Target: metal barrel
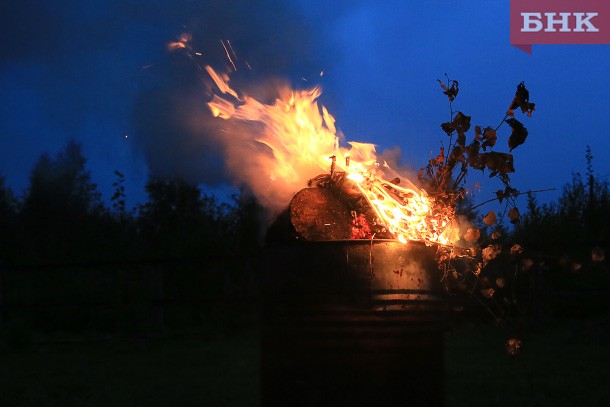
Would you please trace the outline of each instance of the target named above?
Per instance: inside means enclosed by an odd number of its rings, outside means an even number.
[[[262,405],[266,407],[285,406],[377,406],[385,404],[395,406],[443,406],[443,309],[442,290],[434,259],[435,249],[418,242],[403,243],[385,240],[350,240],[346,241],[302,242],[296,244],[267,247],[264,255],[263,294],[262,355],[261,363]]]

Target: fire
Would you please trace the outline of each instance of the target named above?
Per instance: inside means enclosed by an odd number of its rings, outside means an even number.
[[[302,186],[303,176],[311,178],[323,171],[341,171],[355,184],[374,210],[378,223],[382,224],[401,242],[412,240],[443,244],[452,244],[453,228],[451,224],[452,211],[435,211],[434,200],[424,191],[406,181],[398,181],[396,174],[386,163],[378,163],[375,145],[367,143],[348,142],[349,148],[341,147],[335,124],[335,119],[324,106],[319,106],[317,101],[322,92],[320,86],[305,90],[283,89],[279,98],[269,105],[244,94],[240,94],[230,86],[228,76],[218,74],[208,65],[206,69],[222,94],[214,96],[208,105],[214,116],[227,120],[254,122],[261,125],[260,136],[255,139],[269,148],[273,158],[266,162],[264,170],[268,181],[293,185],[295,191]]]

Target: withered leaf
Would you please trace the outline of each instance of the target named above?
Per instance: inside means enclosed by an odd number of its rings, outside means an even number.
[[[523,248],[519,244],[515,244],[511,247],[510,252],[510,254],[513,255],[517,255],[522,253],[523,252]]]
[[[472,168],[483,171],[485,167],[484,158],[484,157],[480,155],[475,155],[477,156],[470,156],[468,159],[468,163]]]
[[[511,173],[515,171],[513,164],[513,157],[511,154],[496,152],[481,153],[480,155],[483,159],[484,164],[491,172],[490,177],[494,176],[499,173],[504,174]]]
[[[501,246],[499,245],[493,244],[484,248],[481,253],[482,253],[482,257],[484,264],[485,264],[496,257],[501,253]]]
[[[482,295],[486,298],[492,298],[495,292],[496,291],[492,288],[485,288],[480,290],[481,294]]]
[[[500,190],[499,190],[495,193],[498,199],[499,203],[503,203],[502,202],[505,197],[504,191]]]
[[[464,133],[458,133],[458,136],[456,141],[457,145],[464,147],[466,142],[466,137]]]
[[[506,341],[506,349],[507,353],[511,356],[517,356],[521,353],[522,349],[522,344],[523,344],[522,340],[515,338],[511,338]]]
[[[508,212],[508,217],[509,219],[512,224],[516,224],[519,223],[520,219],[520,213],[518,209],[519,208],[513,207]]]
[[[496,230],[492,233],[491,238],[493,240],[498,240],[502,235],[501,231],[497,230]]]
[[[452,122],[445,122],[441,124],[442,131],[443,130],[449,137],[454,131],[455,130]]]
[[[455,165],[456,162],[463,162],[465,161],[464,154],[464,149],[460,146],[455,145],[449,157],[449,163]]]
[[[597,262],[601,262],[605,260],[605,254],[603,250],[599,247],[594,247],[596,248],[593,248],[591,253],[592,261]]]
[[[491,147],[495,146],[497,138],[496,130],[490,127],[487,127],[483,132],[482,139],[486,140],[482,143],[482,147],[485,151],[486,147]]]
[[[456,130],[459,132],[465,133],[466,132],[470,129],[470,125],[471,117],[469,116],[464,115],[462,112],[458,112],[455,117],[453,121],[454,122],[456,126]]]
[[[469,157],[474,157],[478,155],[480,151],[480,145],[479,141],[475,140],[473,140],[471,144],[466,147],[466,153],[467,153]]]
[[[507,124],[508,123],[512,130],[511,134],[508,141],[509,149],[511,151],[524,143],[528,135],[528,132],[521,122],[513,118],[510,118],[505,120]]]
[[[528,258],[521,260],[521,269],[522,271],[526,271],[533,267],[534,266],[534,262],[532,259]]]
[[[442,130],[450,137],[454,131],[458,133],[458,137],[462,137],[464,142],[459,145],[464,146],[465,142],[465,134],[470,128],[470,123],[471,117],[465,115],[461,112],[458,112],[451,122],[446,122],[441,124]]]
[[[474,243],[479,240],[481,233],[480,235],[480,230],[477,228],[468,228],[466,232],[463,237],[465,241],[470,243]]]
[[[523,113],[527,113],[528,116],[531,116],[533,111],[535,110],[535,104],[530,102],[529,101],[529,92],[526,88],[523,81],[517,87],[515,95],[507,113],[508,115],[512,117],[516,108],[520,108]]]
[[[497,287],[501,288],[505,286],[505,279],[500,277],[497,277],[495,281]]]
[[[443,90],[443,94],[445,94],[451,102],[454,100],[457,95],[459,91],[459,85],[457,81],[453,80],[451,82],[451,86],[447,87],[441,80],[437,80]]]
[[[519,190],[516,189],[509,186],[505,189],[505,195],[506,197],[517,196],[519,195]]]
[[[488,226],[493,226],[496,222],[496,215],[494,211],[491,211],[487,213],[487,215],[483,218],[483,222]]]

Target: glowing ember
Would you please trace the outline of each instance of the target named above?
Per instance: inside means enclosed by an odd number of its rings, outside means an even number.
[[[350,148],[340,147],[334,119],[324,106],[319,107],[317,100],[321,94],[321,88],[317,87],[307,90],[282,89],[279,98],[272,104],[265,104],[247,95],[241,95],[229,86],[229,76],[216,73],[211,67],[207,66],[207,70],[223,96],[215,95],[208,104],[214,116],[227,120],[255,122],[262,125],[260,135],[256,140],[270,148],[273,158],[267,162],[264,169],[268,182],[278,182],[292,184],[295,192],[302,187],[302,169],[314,167],[318,173],[322,170],[343,171],[366,198],[377,216],[376,222],[385,226],[401,243],[411,240],[448,244],[458,238],[451,223],[454,213],[452,208],[437,209],[432,198],[402,177],[398,178],[393,170],[385,163],[379,165],[374,144],[349,142]]]

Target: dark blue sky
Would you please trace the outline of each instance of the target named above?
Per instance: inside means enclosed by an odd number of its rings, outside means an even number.
[[[349,140],[371,142],[383,148],[401,146],[404,164],[421,167],[447,137],[440,129],[440,123],[448,120],[448,105],[436,82],[447,74],[460,81],[460,92],[454,108],[472,116],[472,124],[496,126],[504,116],[518,83],[524,80],[537,107],[532,118],[520,116],[530,134],[525,144],[514,151],[516,172],[511,179],[518,190],[562,187],[575,171],[585,171],[585,145],[591,145],[596,173],[610,176],[610,163],[605,157],[610,149],[610,135],[606,123],[610,113],[610,83],[606,75],[610,62],[610,45],[536,45],[531,56],[509,45],[509,2],[451,1],[425,2],[381,1],[338,1],[329,6],[323,1],[207,1],[65,0],[52,2],[28,0],[0,5],[0,18],[3,42],[0,56],[0,172],[18,195],[27,187],[30,170],[41,152],[56,153],[70,136],[82,142],[92,175],[106,199],[111,195],[114,169],[126,174],[130,205],[145,200],[143,189],[149,170],[164,175],[178,175],[216,185],[225,180],[215,150],[180,125],[181,112],[203,113],[206,96],[199,77],[180,56],[166,54],[165,44],[185,30],[193,33],[193,43],[212,57],[220,39],[230,39],[240,53],[248,58],[255,72],[245,82],[281,75],[302,87],[308,84],[299,79],[324,70],[322,101],[337,118],[337,124]],[[487,199],[501,186],[485,180],[478,198]],[[498,151],[506,151],[510,127],[504,126],[499,134]],[[539,195],[541,201],[557,198],[560,192]]]

